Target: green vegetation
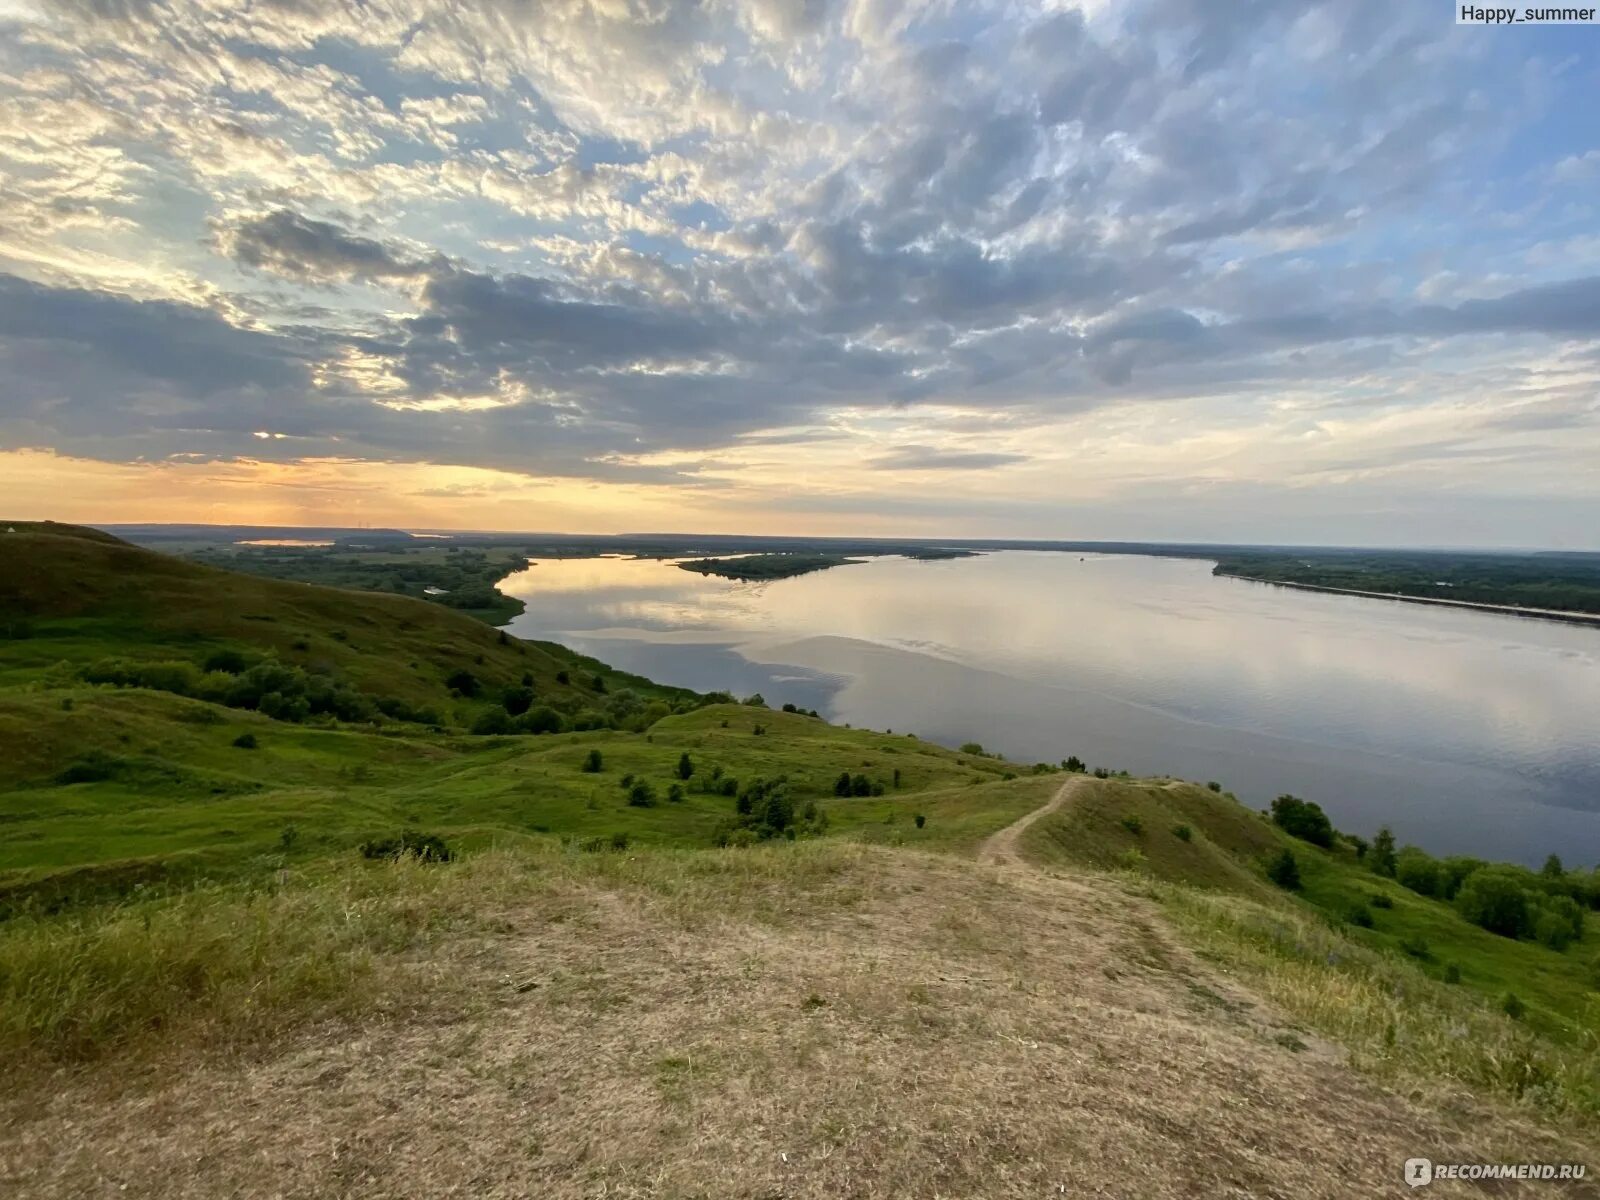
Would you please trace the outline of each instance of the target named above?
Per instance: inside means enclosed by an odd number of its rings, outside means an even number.
[[[695,558],[676,564],[684,570],[741,581],[765,581],[793,577],[838,566],[859,563],[861,559],[835,554],[771,553],[732,558]]]
[[[406,595],[462,611],[496,626],[524,611],[524,603],[497,590],[499,580],[528,566],[529,553],[501,548],[481,548],[384,538],[369,548],[347,542],[331,546],[255,546],[236,544],[205,544],[187,551],[192,560],[219,568],[273,578],[332,587]]]
[[[1277,805],[1267,817],[1197,785],[1107,781],[1026,831],[1023,849],[1039,862],[1135,872],[1185,930],[1211,954],[1245,972],[1263,991],[1317,1028],[1353,1047],[1363,1065],[1381,1074],[1447,1072],[1464,1083],[1542,1107],[1600,1117],[1600,948],[1584,915],[1600,906],[1600,872],[1526,868],[1463,858],[1433,859],[1413,846],[1394,851],[1386,829],[1363,859],[1349,836],[1332,831],[1327,848],[1284,827],[1321,835],[1320,810],[1302,801]],[[1151,838],[1128,830],[1130,815],[1144,828],[1186,826],[1189,838]],[[1378,870],[1386,841],[1394,860],[1394,876]]]
[[[1600,615],[1600,553],[1546,553],[1526,555],[1380,551],[1298,551],[1293,554],[1234,551],[1220,557],[1214,572],[1218,574],[1270,583],[1380,593],[1397,596]]]

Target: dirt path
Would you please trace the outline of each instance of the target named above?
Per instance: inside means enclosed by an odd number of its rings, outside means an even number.
[[[1061,809],[1078,791],[1094,781],[1092,776],[1074,775],[1063,784],[1049,801],[988,838],[980,845],[977,856],[980,862],[995,865],[1023,865],[1024,861],[1018,848],[1021,836],[1033,823]]]

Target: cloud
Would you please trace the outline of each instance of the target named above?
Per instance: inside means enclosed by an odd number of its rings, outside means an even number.
[[[881,468],[885,489],[924,470],[1033,472],[1051,447],[1024,442],[1094,421],[1118,432],[1105,454],[1161,462],[1167,445],[1273,428],[1284,411],[1346,450],[1340,464],[1460,457],[1391,424],[1382,447],[1321,416],[1365,405],[1446,426],[1464,401],[1514,386],[1517,419],[1471,426],[1508,456],[1558,428],[1588,436],[1600,299],[1581,190],[1596,153],[1560,114],[1582,102],[1582,74],[1382,1],[1251,0],[1232,6],[1149,0],[1047,13],[982,5],[746,0],[724,5],[553,0],[531,21],[521,0],[66,0],[11,31],[0,64],[0,350],[8,374],[0,444],[50,446],[115,462],[180,455],[357,458],[706,489],[743,455],[795,447]]]
[[[1015,453],[959,451],[941,451],[927,446],[902,446],[891,452],[868,460],[868,466],[881,470],[951,471],[968,470],[986,470],[1027,461],[1027,456]]]

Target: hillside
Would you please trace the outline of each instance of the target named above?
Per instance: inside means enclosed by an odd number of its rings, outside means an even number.
[[[1348,1196],[1393,1190],[1404,1159],[1585,1161],[1596,1145],[1596,996],[1585,940],[1564,951],[1489,934],[1357,860],[1346,841],[1313,848],[1220,791],[1174,781],[1100,779],[653,685],[418,600],[234,575],[65,527],[18,525],[0,544],[0,1056],[10,1067],[0,1185],[6,1195],[833,1196],[1218,1195]],[[266,665],[321,708],[305,712],[239,685]],[[1302,866],[1299,892],[1269,884],[1262,861],[1288,847]],[[1527,1011],[1504,1013],[1498,994],[1514,986]]]

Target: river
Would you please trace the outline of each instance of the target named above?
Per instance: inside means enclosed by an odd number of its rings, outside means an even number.
[[[660,682],[790,702],[853,725],[908,732],[954,746],[971,740],[1025,763],[1079,755],[1093,765],[1218,782],[1257,807],[1284,791],[1321,802],[1339,828],[1369,836],[1381,823],[1430,850],[1536,863],[1553,850],[1579,866],[1600,860],[1600,630],[1513,616],[1286,589],[1212,575],[1210,562],[1123,555],[1002,552],[930,563],[888,556],[781,581],[745,584],[684,571],[669,562],[612,557],[539,561],[499,585],[529,605],[507,628],[519,636],[551,639]]]

